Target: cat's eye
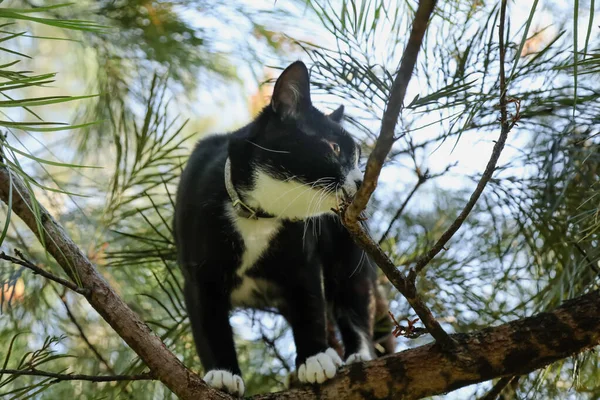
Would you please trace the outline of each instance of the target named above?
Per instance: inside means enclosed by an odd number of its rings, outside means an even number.
[[[326,141],[336,156],[337,157],[339,157],[341,150],[341,149],[338,143],[330,141]]]

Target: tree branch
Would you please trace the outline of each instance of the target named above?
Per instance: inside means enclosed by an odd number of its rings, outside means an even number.
[[[414,19],[410,36],[397,74],[393,83],[389,99],[382,120],[382,127],[374,149],[369,157],[363,183],[349,206],[342,209],[341,218],[344,225],[352,235],[354,239],[373,259],[382,270],[391,282],[407,300],[429,332],[441,346],[448,347],[452,345],[452,340],[435,319],[426,305],[419,297],[413,279],[404,277],[397,269],[393,263],[362,227],[359,222],[359,216],[364,209],[376,187],[379,175],[384,162],[394,142],[394,132],[410,78],[411,78],[424,35],[435,6],[436,0],[420,0]]]
[[[496,400],[498,397],[506,387],[518,378],[517,376],[509,376],[499,379],[498,381],[486,395],[479,400]]]
[[[83,295],[87,297],[90,293],[89,289],[82,288],[71,282],[56,276],[48,272],[27,260],[20,251],[15,249],[15,254],[20,258],[16,258],[8,255],[3,252],[0,253],[0,258],[10,262],[14,264],[20,265],[33,271],[34,273],[44,277],[45,278],[58,283],[65,287],[69,288],[73,291]]]
[[[48,253],[54,257],[65,272],[74,282],[81,282],[84,289],[90,290],[86,297],[90,304],[143,361],[149,368],[152,374],[163,383],[181,399],[191,400],[200,398],[223,399],[232,399],[229,395],[209,387],[199,376],[185,367],[173,353],[169,351],[162,341],[118,295],[74,242],[43,206],[33,199],[20,177],[10,172],[6,166],[0,166],[0,197],[7,205],[12,182],[12,209],[23,221],[45,246]],[[33,211],[37,208],[39,213],[37,217]],[[38,221],[42,229],[41,233],[38,227]]]
[[[63,304],[69,318],[73,324],[77,329],[81,338],[99,361],[103,364],[109,373],[115,374],[115,371],[98,350],[90,341],[85,333],[82,326],[79,323],[72,312],[66,300],[63,293],[62,297],[56,290],[57,295]]]
[[[467,334],[451,335],[457,344],[449,351],[441,349],[439,344],[432,343],[365,363],[354,364],[344,367],[333,380],[321,385],[283,392],[254,396],[252,400],[285,400],[341,399],[392,399],[401,398],[405,400],[417,399],[442,394],[462,387],[492,379],[525,374],[559,360],[590,349],[600,344],[600,291],[595,291],[564,303],[553,311]]]
[[[446,348],[452,346],[453,342],[450,336],[446,333],[425,304],[418,295],[415,283],[415,277],[413,274],[406,277],[399,271],[390,259],[358,223],[357,225],[345,225],[355,240],[373,259],[397,290],[402,294],[418,316],[427,330],[442,347]]]
[[[75,374],[68,374],[56,373],[34,369],[21,370],[15,369],[0,369],[0,374],[6,374],[16,376],[34,376],[54,378],[58,381],[72,381],[76,380],[80,381],[101,382],[115,382],[126,381],[149,380],[157,380],[151,373],[144,373],[136,375],[112,375],[104,376]]]
[[[422,185],[426,182],[441,176],[448,172],[450,169],[456,165],[456,162],[446,167],[444,171],[434,174],[430,174],[428,170],[423,173],[417,167],[416,170],[417,178],[418,178],[417,182],[413,188],[399,208],[391,220],[386,230],[383,234],[378,241],[378,245],[381,245],[388,236],[391,231],[393,224],[397,221],[404,211],[408,203],[420,187]]]
[[[500,86],[500,115],[501,131],[498,139],[493,148],[492,154],[487,164],[483,174],[469,200],[459,215],[451,225],[442,235],[435,244],[428,252],[418,259],[415,268],[417,274],[444,248],[446,244],[460,228],[474,207],[493,174],[509,133],[518,120],[518,113],[514,116],[513,121],[509,121],[508,117],[507,106],[508,102],[506,93],[505,68],[504,70],[505,56],[504,31],[506,8],[506,0],[502,0],[499,28],[499,32],[500,70],[499,74]]]
[[[420,187],[423,184],[427,181],[429,177],[426,172],[425,174],[419,175],[417,182],[411,191],[407,196],[391,220],[386,231],[382,235],[378,241],[378,245],[382,244],[388,236],[393,226],[396,221],[401,215],[409,202]]]
[[[395,141],[394,134],[408,85],[412,75],[425,33],[435,6],[436,0],[420,0],[413,22],[411,33],[401,61],[400,67],[393,83],[389,99],[383,115],[381,130],[373,150],[368,159],[364,179],[362,184],[347,211],[344,219],[347,224],[357,224],[360,216],[376,187],[382,166]]]

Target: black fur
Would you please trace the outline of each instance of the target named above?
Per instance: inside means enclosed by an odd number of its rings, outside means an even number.
[[[175,232],[179,262],[185,276],[185,300],[198,352],[205,370],[222,369],[241,375],[228,316],[233,307],[231,295],[243,282],[238,272],[245,249],[244,240],[236,228],[229,208],[231,204],[224,182],[224,167],[226,159],[230,157],[232,181],[242,200],[250,203],[255,185],[255,173],[258,167],[277,180],[292,179],[309,185],[325,176],[330,180],[314,187],[323,188],[332,181],[339,195],[347,174],[355,165],[357,145],[338,123],[342,119],[343,108],[327,117],[312,106],[308,89],[308,71],[299,61],[288,67],[277,82],[272,102],[252,123],[232,133],[208,137],[200,142],[193,152],[181,177],[176,203]],[[282,218],[280,227],[261,256],[244,274],[265,284],[248,299],[248,304],[260,308],[276,308],[287,320],[292,328],[297,351],[296,366],[327,348],[326,326],[328,309],[338,326],[344,343],[346,357],[360,350],[362,336],[372,338],[375,288],[375,268],[354,242],[332,212],[304,221]],[[335,151],[335,144],[339,145],[339,156]],[[373,353],[372,342],[368,350]]]

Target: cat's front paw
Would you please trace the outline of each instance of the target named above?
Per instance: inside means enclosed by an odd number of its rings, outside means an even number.
[[[344,364],[343,362],[335,350],[329,347],[326,351],[307,358],[305,362],[298,367],[298,378],[301,383],[322,383],[327,380],[333,378],[337,372],[337,368]]]
[[[242,397],[244,393],[245,387],[244,382],[240,376],[225,370],[210,370],[204,377],[203,379],[209,386],[226,392],[234,396]]]
[[[346,364],[350,364],[364,362],[374,359],[372,355],[367,352],[358,352],[350,355],[346,360]]]

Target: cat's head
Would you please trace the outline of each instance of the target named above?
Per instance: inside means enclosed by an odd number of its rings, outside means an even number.
[[[229,151],[232,164],[237,170],[236,188],[245,202],[249,205],[281,218],[299,219],[314,216],[329,212],[338,206],[345,195],[353,196],[361,184],[362,174],[358,167],[360,149],[350,135],[343,128],[340,123],[343,117],[343,105],[327,116],[312,106],[308,69],[299,61],[287,66],[276,82],[271,102],[250,126],[250,134],[232,140]],[[246,171],[239,170],[246,167]]]

